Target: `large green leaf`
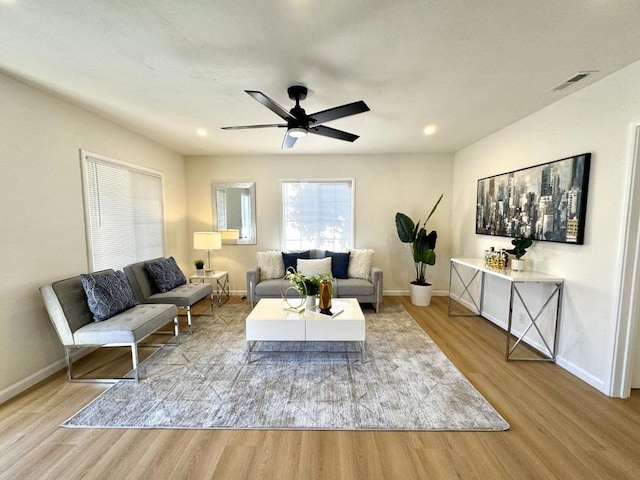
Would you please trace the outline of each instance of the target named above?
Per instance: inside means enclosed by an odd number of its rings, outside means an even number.
[[[407,215],[398,212],[395,218],[396,226],[399,238],[404,243],[410,243],[414,242],[416,225],[415,226],[413,222]]]

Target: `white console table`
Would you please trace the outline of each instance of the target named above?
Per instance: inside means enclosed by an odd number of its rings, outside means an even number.
[[[483,259],[475,258],[452,258],[450,262],[450,273],[449,282],[450,286],[448,316],[462,316],[466,315],[483,316],[486,276],[489,275],[501,278],[510,282],[509,312],[507,326],[507,338],[505,356],[505,360],[555,361],[556,355],[559,325],[561,313],[564,279],[539,272],[531,271],[516,271],[509,269],[494,269],[486,267]],[[553,289],[537,312],[533,313],[523,295],[520,287],[524,284],[544,283],[553,285]],[[529,343],[523,340],[532,327],[537,331],[543,343],[544,349],[535,348],[545,357],[511,357],[514,351],[520,343],[525,343],[532,347]],[[548,308],[555,307],[554,324],[554,337],[552,342],[547,341],[540,329],[538,322],[542,313]],[[526,327],[522,333],[518,336],[512,333],[514,303],[516,299],[520,302],[528,318]],[[475,308],[477,313],[467,314],[453,314],[454,309],[460,302],[466,294]],[[454,300],[451,291],[452,281],[454,274],[462,284],[462,291]],[[469,288],[480,274],[480,287],[479,298],[475,298]],[[470,269],[474,272],[470,279],[465,280],[461,274],[462,269]]]

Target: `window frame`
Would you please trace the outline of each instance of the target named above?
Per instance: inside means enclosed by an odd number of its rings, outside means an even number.
[[[356,217],[355,202],[356,198],[355,194],[356,186],[356,180],[352,177],[328,178],[305,178],[295,177],[293,178],[284,178],[279,180],[280,214],[280,249],[286,250],[285,220],[284,215],[284,203],[283,186],[287,183],[317,183],[324,184],[347,183],[350,187],[350,213],[351,217],[350,232],[351,244],[344,247],[344,251],[355,248],[356,241],[355,234]],[[317,246],[313,248],[319,248]]]
[[[162,257],[166,255],[167,236],[166,227],[165,188],[164,176],[162,172],[157,170],[135,164],[90,151],[81,149],[80,156],[82,183],[83,207],[85,226],[85,240],[87,251],[87,263],[88,271],[95,271],[96,267],[94,263],[94,247],[90,206],[89,190],[88,185],[89,175],[88,166],[89,162],[101,163],[113,167],[122,169],[133,173],[147,175],[157,178],[160,182],[160,200],[162,240],[161,253]],[[120,264],[108,267],[115,269],[121,269]],[[147,258],[136,258],[136,261],[140,261],[147,260]]]

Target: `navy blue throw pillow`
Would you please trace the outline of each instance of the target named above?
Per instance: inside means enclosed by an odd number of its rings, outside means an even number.
[[[186,284],[186,278],[178,266],[173,256],[168,258],[163,258],[149,262],[145,262],[144,266],[157,290],[161,293],[167,292],[178,286]]]
[[[350,252],[336,252],[326,251],[326,256],[332,258],[332,276],[335,278],[344,279],[348,279],[348,269],[350,254]]]
[[[104,272],[85,274],[80,275],[81,281],[87,297],[89,309],[93,313],[95,322],[99,322],[107,319],[138,304],[134,296],[134,294],[124,272],[120,271],[114,272]]]
[[[290,268],[296,271],[297,265],[297,259],[310,259],[310,252],[308,249],[307,251],[297,252],[282,252],[284,267],[286,273]]]

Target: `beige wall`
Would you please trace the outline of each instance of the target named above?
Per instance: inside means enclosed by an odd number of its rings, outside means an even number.
[[[183,157],[95,115],[48,94],[0,74],[0,176],[3,185],[0,191],[0,216],[2,223],[0,258],[0,402],[63,366],[63,351],[44,309],[37,289],[47,282],[88,271],[86,250],[79,150],[84,149],[164,172],[167,249],[182,265],[188,258],[184,164]]]
[[[537,241],[526,257],[538,270],[566,278],[558,358],[559,364],[607,394],[617,394],[611,388],[617,327],[622,258],[631,174],[634,127],[640,123],[640,61],[458,152],[455,157],[453,189],[458,193],[452,208],[453,233],[453,254],[460,257],[479,256],[489,245],[508,246],[508,240],[474,234],[474,223],[477,179],[586,152],[592,153],[586,222],[585,245],[579,246]]]
[[[280,204],[279,181],[284,178],[355,178],[356,209],[355,247],[375,249],[375,263],[384,270],[384,289],[386,294],[408,293],[408,282],[414,278],[413,264],[407,245],[398,241],[394,220],[396,211],[404,212],[414,219],[425,219],[441,192],[446,196],[428,225],[439,232],[437,265],[428,271],[429,280],[433,282],[435,291],[444,294],[448,287],[448,263],[451,240],[449,221],[451,204],[452,155],[397,155],[304,156],[287,153],[275,156],[187,157],[186,164],[188,190],[189,232],[212,229],[212,182],[225,182],[250,181],[256,183],[257,203],[257,245],[224,245],[221,251],[214,252],[214,269],[230,271],[231,290],[246,291],[245,273],[247,268],[255,264],[257,251],[280,248]],[[203,253],[191,250],[191,259],[203,258]]]

